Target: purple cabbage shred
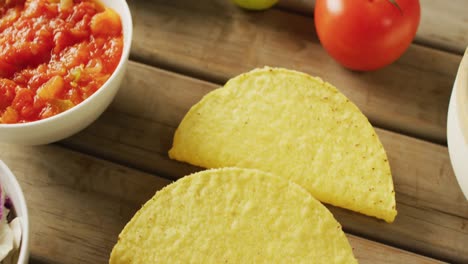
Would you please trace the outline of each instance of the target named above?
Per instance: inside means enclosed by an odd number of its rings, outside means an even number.
[[[7,209],[11,210],[13,207],[12,201],[11,201],[10,197],[6,197],[4,205]]]

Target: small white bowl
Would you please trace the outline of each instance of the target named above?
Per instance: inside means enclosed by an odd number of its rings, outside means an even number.
[[[468,49],[467,49],[460,65],[453,89],[449,105],[447,125],[447,138],[450,157],[453,169],[459,184],[467,200],[468,200]]]
[[[133,26],[129,8],[125,0],[100,0],[104,5],[113,9],[120,15],[123,28],[124,43],[122,55],[119,63],[116,69],[109,79],[91,96],[81,103],[66,111],[49,118],[33,122],[18,124],[0,124],[0,142],[22,145],[38,145],[45,144],[61,140],[74,134],[85,128],[98,118],[110,104],[115,96],[119,88],[124,76],[131,46]]]
[[[5,192],[11,200],[13,206],[17,217],[19,218],[21,226],[21,245],[19,251],[18,264],[24,264],[28,263],[29,255],[29,220],[27,207],[25,199],[23,193],[19,184],[16,178],[12,173],[8,167],[0,160],[0,182]]]

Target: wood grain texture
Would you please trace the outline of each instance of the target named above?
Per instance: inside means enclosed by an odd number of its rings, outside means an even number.
[[[379,71],[363,73],[346,70],[331,59],[321,47],[315,33],[312,18],[274,9],[264,12],[246,12],[236,7],[228,1],[214,0],[199,2],[177,0],[169,1],[147,1],[137,0],[130,3],[135,24],[132,57],[139,61],[218,83],[224,83],[227,79],[256,67],[277,66],[298,70],[320,77],[333,84],[355,102],[369,118],[374,125],[391,130],[442,143],[446,143],[446,117],[450,93],[461,56],[455,55],[416,45],[412,45],[402,58],[392,65]]]
[[[465,246],[468,242],[468,206],[452,172],[446,147],[441,146],[380,129],[376,129],[388,154],[397,193],[397,207],[399,214],[395,223],[390,225],[377,220],[344,210],[330,207],[345,229],[356,234],[439,258],[455,261],[468,261],[468,250]],[[60,144],[153,173],[174,179],[201,169],[171,160],[167,157],[167,152],[171,146],[174,131],[189,108],[211,90],[216,89],[218,85],[168,72],[136,63],[130,63],[127,77],[111,108],[94,124],[79,134]]]
[[[420,0],[421,10],[421,19],[417,34],[415,38],[415,42],[423,45],[457,53],[462,54],[468,45],[468,20],[467,16],[468,10],[468,2],[465,0],[453,0],[449,1],[437,0]],[[280,0],[278,4],[279,8],[296,12],[310,16],[312,17],[315,0]]]
[[[0,158],[6,162],[17,177],[24,191],[29,208],[31,225],[31,263],[52,263],[85,264],[106,263],[111,250],[121,230],[141,205],[153,196],[155,192],[171,182],[165,179],[144,173],[55,146],[31,147],[15,147],[7,145],[0,145]],[[360,263],[441,263],[435,260],[404,251],[351,235],[347,236]]]
[[[6,145],[0,145],[0,157],[10,168],[18,179],[25,195],[30,215],[30,243],[32,258],[37,259],[42,263],[106,263],[111,249],[117,238],[118,234],[140,205],[154,194],[156,190],[168,184],[168,180],[150,176],[146,174],[57,147],[52,146],[36,147],[17,147]]]

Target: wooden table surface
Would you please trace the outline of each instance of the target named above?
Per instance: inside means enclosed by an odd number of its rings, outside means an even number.
[[[375,72],[359,73],[346,70],[331,59],[322,48],[315,33],[312,15],[313,0],[282,0],[278,6],[265,12],[247,12],[237,8],[227,0],[184,1],[180,0],[131,0],[130,5],[134,21],[134,37],[129,67],[122,87],[111,107],[92,125],[75,136],[51,145],[31,147],[0,145],[0,159],[4,160],[19,179],[25,193],[30,212],[31,232],[31,263],[105,263],[121,229],[141,205],[163,186],[187,174],[202,169],[170,160],[167,155],[175,129],[188,109],[204,95],[237,74],[265,65],[286,67],[319,76],[335,85],[362,109],[376,129],[388,154],[396,190],[398,214],[395,222],[391,224],[332,206],[327,206],[342,224],[360,263],[436,263],[442,261],[454,263],[468,263],[468,203],[463,196],[452,170],[446,146],[446,117],[449,98],[461,55],[468,43],[468,1],[421,0],[422,20],[415,42],[399,60],[390,66]]]

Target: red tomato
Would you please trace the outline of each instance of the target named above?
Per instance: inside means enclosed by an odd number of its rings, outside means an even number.
[[[316,0],[315,9],[315,25],[321,43],[330,55],[344,66],[354,70],[374,70],[390,64],[399,58],[411,43],[416,33],[420,19],[420,7],[419,0]]]

